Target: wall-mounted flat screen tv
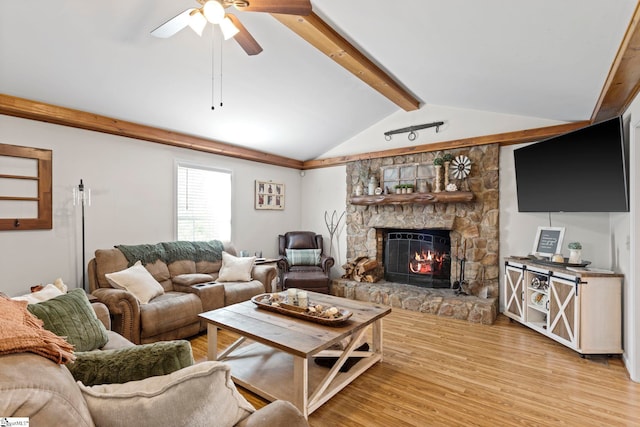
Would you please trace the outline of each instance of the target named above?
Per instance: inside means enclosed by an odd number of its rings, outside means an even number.
[[[519,212],[624,212],[629,210],[628,198],[628,170],[627,157],[622,118],[618,117],[514,150],[518,205]]]

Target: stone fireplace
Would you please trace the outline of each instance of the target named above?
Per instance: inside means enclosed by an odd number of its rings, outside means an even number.
[[[347,164],[347,260],[362,256],[377,259],[386,270],[384,255],[384,235],[390,230],[414,231],[421,234],[424,230],[437,230],[449,240],[450,249],[444,249],[449,271],[444,280],[439,283],[440,288],[428,287],[399,278],[371,284],[349,284],[339,280],[334,282],[335,294],[362,293],[366,285],[374,289],[375,297],[368,297],[409,309],[399,294],[407,295],[418,300],[410,303],[417,310],[429,312],[442,310],[441,304],[435,308],[428,295],[434,294],[443,301],[454,297],[451,284],[459,275],[460,259],[465,258],[464,274],[467,284],[464,290],[476,300],[488,300],[493,305],[494,319],[499,288],[499,144],[490,144],[482,146],[358,161]],[[432,165],[434,157],[440,157],[445,153],[468,156],[472,163],[470,175],[465,181],[452,181],[460,187],[468,188],[474,195],[471,202],[384,204],[355,205],[351,201],[356,185],[372,175],[380,182],[380,168],[392,165],[413,164]],[[469,314],[474,308],[475,301],[451,301]],[[455,313],[453,317],[464,317]],[[429,181],[429,190],[433,183]]]

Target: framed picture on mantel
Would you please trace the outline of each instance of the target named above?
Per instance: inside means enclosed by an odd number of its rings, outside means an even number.
[[[565,227],[538,227],[532,253],[537,256],[552,258],[554,254],[561,252],[562,244],[565,231]]]
[[[285,202],[285,185],[281,183],[275,183],[271,181],[263,181],[255,180],[255,210],[284,210]]]

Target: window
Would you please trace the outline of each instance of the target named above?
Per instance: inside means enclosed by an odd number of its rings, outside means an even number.
[[[177,193],[176,197],[177,203],[177,240],[195,241],[218,240],[227,241],[231,240],[231,172],[203,167],[189,166],[182,164],[177,164]]]

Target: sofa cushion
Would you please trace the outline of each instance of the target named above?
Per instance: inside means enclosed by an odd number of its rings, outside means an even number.
[[[74,345],[75,351],[88,351],[97,349],[105,345],[108,340],[107,330],[101,321],[97,317],[83,289],[74,289],[66,294],[35,304],[30,304],[26,307],[32,314],[44,322],[44,328],[66,339],[70,343]]]
[[[31,426],[43,426],[60,425],[84,427],[89,427],[94,425],[87,406],[82,394],[66,366],[57,364],[39,355],[28,353],[19,353],[0,356],[0,417],[28,417]]]
[[[266,292],[264,285],[259,280],[253,280],[248,282],[227,282],[223,283],[224,289],[224,304],[227,306],[249,300],[254,296]]]
[[[140,317],[141,327],[141,338],[147,338],[183,327],[190,324],[199,322],[198,314],[202,312],[202,303],[199,297],[194,293],[168,292],[155,298],[152,302],[141,307]]]
[[[141,304],[146,304],[155,297],[164,293],[164,288],[158,283],[144,266],[138,261],[133,266],[119,272],[109,273],[105,275],[110,284],[115,288],[126,290],[135,296]]]
[[[314,266],[320,264],[321,249],[286,249],[286,256],[288,261],[290,265],[294,266],[299,265],[311,265]]]
[[[213,276],[207,274],[195,273],[190,274],[183,274],[176,276],[172,278],[173,283],[178,285],[185,286],[191,286],[197,284],[203,283],[210,282],[214,280]]]
[[[220,362],[207,361],[179,370],[167,375],[151,377],[143,380],[121,384],[99,385],[89,387],[79,384],[80,389],[84,396],[90,412],[96,424],[100,426],[131,426],[133,421],[136,427],[155,426],[193,425],[198,426],[211,425],[223,427],[233,426],[256,410],[237,390],[231,379],[229,366]]]
[[[163,341],[149,344],[135,345],[119,349],[84,352],[77,352],[75,362],[67,365],[76,381],[80,381],[85,385],[121,383],[135,380],[139,380],[153,376],[164,375],[185,367],[190,366],[194,363],[190,342],[183,340],[174,341]]]
[[[244,282],[252,280],[251,273],[256,257],[236,257],[226,252],[222,252],[222,265],[218,276],[217,281],[222,282],[232,282],[237,281]]]
[[[196,268],[195,261],[188,259],[181,260],[175,261],[167,265],[169,271],[172,278],[184,274],[192,274],[196,273]]]

